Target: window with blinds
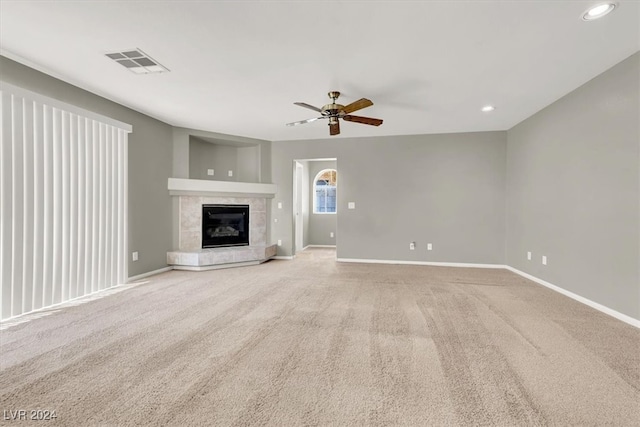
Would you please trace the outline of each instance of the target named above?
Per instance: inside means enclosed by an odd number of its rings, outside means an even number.
[[[0,319],[5,319],[76,298],[127,282],[127,141],[131,126],[5,83],[0,83]]]

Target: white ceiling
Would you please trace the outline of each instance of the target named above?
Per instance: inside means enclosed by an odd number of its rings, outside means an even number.
[[[182,1],[0,1],[0,42],[1,54],[176,126],[269,140],[287,140],[329,137],[325,120],[286,128],[285,123],[315,117],[315,112],[293,105],[297,100],[321,107],[328,102],[327,91],[340,90],[343,105],[365,96],[376,104],[355,114],[385,119],[380,127],[343,122],[341,137],[503,130],[508,129],[640,49],[640,3],[622,0],[615,12],[598,21],[582,22],[582,13],[596,1]],[[138,47],[172,71],[164,74],[136,75],[110,60],[103,53]],[[479,112],[485,103],[497,106],[493,113]]]

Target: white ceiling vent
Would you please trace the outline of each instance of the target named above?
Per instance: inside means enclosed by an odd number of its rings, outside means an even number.
[[[167,72],[170,71],[139,49],[135,48],[105,54],[105,55],[126,68],[130,71],[136,74],[142,74]]]

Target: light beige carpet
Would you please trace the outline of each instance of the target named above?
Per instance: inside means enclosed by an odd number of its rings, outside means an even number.
[[[307,250],[294,261],[271,261],[263,265],[198,273],[173,271],[150,278],[148,283],[0,331],[0,418],[5,410],[56,410],[56,421],[42,422],[0,420],[3,425],[55,425],[78,426],[109,425],[432,425],[589,425],[638,426],[640,418],[640,331],[504,270],[352,264],[336,264],[334,250]]]

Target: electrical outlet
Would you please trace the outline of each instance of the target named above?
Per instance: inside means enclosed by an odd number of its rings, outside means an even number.
[[[280,209],[282,209],[283,205],[282,206],[282,202],[278,202],[277,204],[277,208]]]
[[[208,175],[210,176],[214,176],[214,169],[208,169],[207,172]]]
[[[547,265],[547,257],[543,255],[542,258],[542,263],[543,265]]]
[[[415,242],[410,242],[410,247],[409,245],[410,250],[415,250]]]
[[[282,246],[282,240],[277,240],[277,246]]]
[[[433,249],[432,244],[433,243],[428,243],[427,246],[427,250],[430,251]]]
[[[527,253],[527,259],[530,261],[532,258],[532,254],[529,250]]]
[[[278,223],[278,218],[274,218],[274,223]]]
[[[355,209],[355,202],[348,202],[348,209]]]
[[[334,232],[330,232],[330,237],[333,238],[334,236]]]
[[[139,257],[139,255],[138,251],[136,251],[132,253],[132,261],[138,261]]]
[[[228,171],[228,176],[231,177],[233,176],[233,171],[231,170]]]

